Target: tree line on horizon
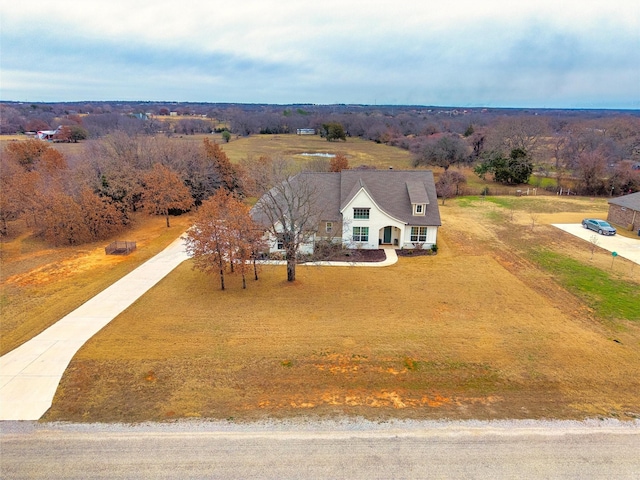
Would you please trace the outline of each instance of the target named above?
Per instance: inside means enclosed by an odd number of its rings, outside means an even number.
[[[121,131],[131,135],[187,135],[199,133],[223,133],[225,143],[233,136],[246,136],[256,134],[290,134],[301,128],[312,128],[329,139],[346,139],[356,137],[405,149],[412,153],[415,166],[427,165],[432,166],[466,165],[477,166],[476,174],[505,183],[526,183],[530,175],[555,176],[558,190],[567,179],[575,192],[587,195],[621,194],[640,189],[633,170],[640,161],[640,111],[576,110],[466,109],[408,106],[296,105],[291,106],[230,104],[141,102],[88,102],[41,104],[0,102],[0,133],[15,133],[47,127],[68,126],[69,132],[81,127],[89,139],[98,139]],[[173,111],[181,117],[174,122],[165,121]]]
[[[2,131],[67,122],[86,129],[89,139],[84,141],[82,158],[66,159],[50,145],[42,141],[9,142],[2,154],[2,194],[0,208],[0,234],[7,235],[9,221],[21,217],[52,244],[75,244],[106,237],[126,227],[133,212],[144,210],[165,216],[199,206],[221,187],[241,197],[248,193],[247,165],[231,165],[221,146],[207,138],[201,145],[173,142],[153,126],[161,120],[124,114],[125,104],[120,111],[104,103],[85,113],[80,106],[61,104],[0,104]],[[246,135],[263,132],[286,133],[294,127],[315,128],[330,140],[357,137],[411,151],[414,167],[433,166],[442,168],[437,187],[442,200],[456,194],[466,179],[454,166],[473,166],[477,175],[508,184],[525,184],[532,175],[553,176],[558,190],[566,182],[576,193],[588,195],[618,195],[640,190],[640,117],[628,114],[567,112],[553,115],[517,112],[497,112],[433,111],[409,107],[350,107],[332,108],[261,106],[245,109],[233,105],[222,107],[202,104],[234,135]],[[340,157],[339,165],[320,160],[306,166],[311,169],[328,170],[348,167]],[[173,192],[175,198],[163,201],[162,190]],[[78,217],[83,222],[62,222],[63,217]],[[194,108],[179,113],[197,115]]]

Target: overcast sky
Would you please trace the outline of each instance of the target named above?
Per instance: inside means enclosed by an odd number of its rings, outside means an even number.
[[[640,0],[401,0],[391,1],[319,0],[79,0],[27,1],[1,0],[0,100],[26,101],[137,100],[260,103],[290,103],[409,104],[451,106],[597,108],[640,108]]]

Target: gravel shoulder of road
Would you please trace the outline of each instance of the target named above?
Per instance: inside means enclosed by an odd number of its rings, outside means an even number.
[[[224,421],[189,420],[161,423],[150,422],[133,424],[113,423],[82,423],[19,421],[0,421],[0,435],[30,434],[40,432],[94,433],[98,432],[111,433],[211,433],[266,434],[316,434],[324,432],[352,435],[362,434],[397,435],[399,431],[409,435],[418,434],[426,431],[445,434],[459,432],[479,431],[500,435],[521,434],[526,432],[531,434],[556,432],[560,434],[579,434],[608,432],[619,434],[640,434],[640,420],[624,421],[610,418],[579,420],[506,420],[484,421],[477,420],[459,421],[429,421],[395,420],[375,422],[367,420],[350,418],[330,420],[300,419],[288,421],[270,421],[239,423]]]

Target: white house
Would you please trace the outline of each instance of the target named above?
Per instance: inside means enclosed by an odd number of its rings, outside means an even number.
[[[37,131],[35,135],[35,138],[42,140],[53,140],[55,137],[60,131],[62,127],[63,126],[59,126],[54,130],[45,130]]]
[[[441,224],[433,175],[431,171],[421,170],[402,171],[394,170],[356,170],[333,173],[321,173],[311,172],[299,174],[290,181],[294,186],[304,184],[313,197],[312,201],[302,203],[314,209],[299,217],[307,219],[306,233],[300,251],[311,252],[318,241],[340,242],[347,248],[376,249],[386,246],[408,249],[429,248],[436,244],[438,228]],[[265,201],[262,197],[251,212],[255,219],[268,228],[268,221],[260,210],[260,204]],[[282,251],[283,241],[273,236],[270,240],[270,252]],[[283,230],[276,224],[276,231]],[[290,217],[297,215],[293,212]]]

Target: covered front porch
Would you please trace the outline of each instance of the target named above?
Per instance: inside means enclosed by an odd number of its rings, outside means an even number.
[[[395,226],[388,225],[379,229],[378,234],[378,245],[382,247],[387,247],[400,248],[402,243],[403,233],[402,229]]]
[[[408,249],[425,249],[430,248],[436,244],[438,226],[413,226],[409,225],[400,227],[392,225],[388,225],[378,229],[378,248],[385,248]]]

